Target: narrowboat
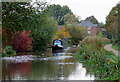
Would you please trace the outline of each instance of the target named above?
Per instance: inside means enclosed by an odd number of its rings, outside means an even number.
[[[62,40],[54,40],[53,42],[52,51],[61,50],[63,49],[63,44]]]

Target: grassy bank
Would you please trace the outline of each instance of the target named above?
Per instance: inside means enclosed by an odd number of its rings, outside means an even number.
[[[113,44],[110,42],[107,42],[103,43],[103,46],[110,44]]]
[[[96,78],[97,77],[98,79],[107,80],[116,80],[120,79],[119,74],[120,76],[120,64],[117,62],[120,62],[120,61],[117,56],[116,56],[111,52],[104,49],[103,42],[102,38],[94,37],[87,37],[81,42],[80,43],[80,48],[79,48],[77,53],[74,55],[78,60],[79,62],[83,63],[83,65],[87,68],[88,72],[90,72],[94,74]]]
[[[112,48],[116,50],[120,51],[120,46],[116,44],[111,46],[113,47]]]
[[[12,48],[12,46],[7,46],[6,48],[2,49],[2,55],[1,53],[2,57],[6,57],[15,56],[16,54],[16,50],[15,52]]]

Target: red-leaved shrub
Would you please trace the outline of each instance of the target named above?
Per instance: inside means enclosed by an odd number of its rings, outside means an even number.
[[[24,31],[20,32],[21,31],[18,31],[12,35],[12,41],[10,43],[14,50],[19,51],[23,51],[21,52],[26,51],[30,51],[31,47],[32,47],[31,43],[32,43],[33,38],[29,37],[30,35],[30,31],[31,33],[30,29],[28,32]]]

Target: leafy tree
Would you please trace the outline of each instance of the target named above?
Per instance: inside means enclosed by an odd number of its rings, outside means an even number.
[[[35,0],[35,2],[31,3],[32,5],[32,7],[34,7],[36,12],[41,12],[42,13],[45,9],[46,11],[46,9],[49,4],[45,1]]]
[[[24,30],[26,31],[31,30],[30,38],[31,36],[33,39],[33,46],[34,44],[33,49],[36,50],[42,50],[46,48],[48,43],[50,43],[50,42],[52,39],[57,30],[57,25],[55,20],[53,19],[51,19],[51,17],[44,13],[43,12],[46,8],[47,7],[47,3],[41,2],[36,2],[33,4],[37,5],[34,9],[34,7],[29,4],[31,3],[27,3],[23,2],[25,3],[20,2],[22,3],[17,2],[19,3],[13,2],[4,2],[3,5],[2,15],[3,19],[2,18],[3,26],[3,40],[2,40],[4,44],[4,46],[8,45],[11,40],[12,42],[12,33],[16,33],[18,31],[22,32]],[[15,47],[17,45],[16,43]],[[20,49],[19,51],[21,51]]]
[[[64,17],[64,21],[66,29],[67,30],[69,30],[70,26],[77,25],[78,23],[78,18],[74,16],[76,15],[70,14],[66,14]]]
[[[79,23],[78,22],[78,18],[74,16],[76,15],[69,14],[69,13],[64,16],[64,21],[65,25],[70,25]]]
[[[18,3],[14,2],[3,2],[2,5],[2,21],[3,29],[7,29],[8,30],[7,28],[9,28],[9,30],[11,30],[15,32],[16,31],[26,29],[25,25],[24,24],[28,22],[26,22],[29,16],[33,14],[33,9],[30,5],[30,3],[24,2],[16,2]]]
[[[83,27],[81,27],[77,25],[73,25],[69,26],[68,30],[69,30],[71,38],[72,44],[76,44],[75,45],[79,44],[79,41],[82,41],[88,34],[87,29]]]
[[[56,34],[56,39],[66,39],[64,38],[68,39],[70,36],[69,32],[65,30],[65,25],[64,27],[63,25],[61,30],[58,29],[58,32]]]
[[[88,35],[87,29],[83,27],[78,26],[78,18],[74,16],[76,15],[72,15],[68,14],[64,16],[64,20],[66,28],[66,29],[70,34],[70,39],[69,39],[72,43],[73,44],[77,45],[78,43],[79,45],[79,41],[80,41]]]
[[[118,4],[114,7],[113,7],[109,14],[106,18],[105,28],[106,28],[109,34],[111,34],[111,36],[115,39],[115,43],[120,43],[120,38],[119,40],[120,36],[119,38],[120,34],[119,27],[120,21],[119,23],[120,9],[120,4]]]
[[[99,26],[99,23],[97,19],[93,16],[90,16],[86,18],[85,21],[88,20],[92,23],[94,24],[98,24]]]
[[[45,9],[45,13],[46,13],[51,16],[51,17],[56,19],[59,25],[64,25],[64,15],[68,14],[68,13],[72,14],[72,11],[68,8],[70,7],[66,6],[61,7],[60,5],[54,5],[56,4],[48,6],[46,10]]]
[[[119,13],[118,13],[120,10],[119,11],[120,4],[117,4],[116,6],[112,8],[109,14],[106,18],[106,22],[105,26],[106,28],[109,27],[109,26],[114,20],[116,16],[118,16]]]
[[[50,18],[50,17],[45,14],[39,13],[40,14],[36,14],[28,21],[31,22],[30,26],[29,27],[31,28],[29,28],[31,31],[31,38],[32,36],[34,40],[33,41],[33,46],[34,44],[33,49],[36,50],[43,50],[47,47],[47,43],[48,45],[52,40],[57,30],[57,24],[55,20]]]
[[[30,5],[30,3],[24,2],[2,2],[2,28],[4,29],[1,29],[5,32],[2,33],[3,38],[2,36],[3,45],[5,46],[8,45],[9,41],[10,42],[12,36],[11,35],[11,34],[16,32],[17,31],[23,31],[23,29],[27,29],[29,27],[26,27],[26,24],[28,24],[28,22],[26,22],[30,15],[31,16],[33,14],[33,10],[34,10]]]

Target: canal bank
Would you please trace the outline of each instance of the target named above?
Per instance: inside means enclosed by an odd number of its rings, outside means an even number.
[[[119,65],[120,60],[118,56],[117,56],[111,51],[107,51],[105,48],[104,50],[103,39],[99,37],[94,36],[96,37],[87,37],[80,42],[80,46],[76,54],[74,54],[75,58],[87,68],[88,72],[92,73],[92,75],[93,73],[96,78],[97,76],[97,79],[102,80],[118,80],[120,79],[119,74],[120,76],[120,68],[119,70],[120,63]]]

